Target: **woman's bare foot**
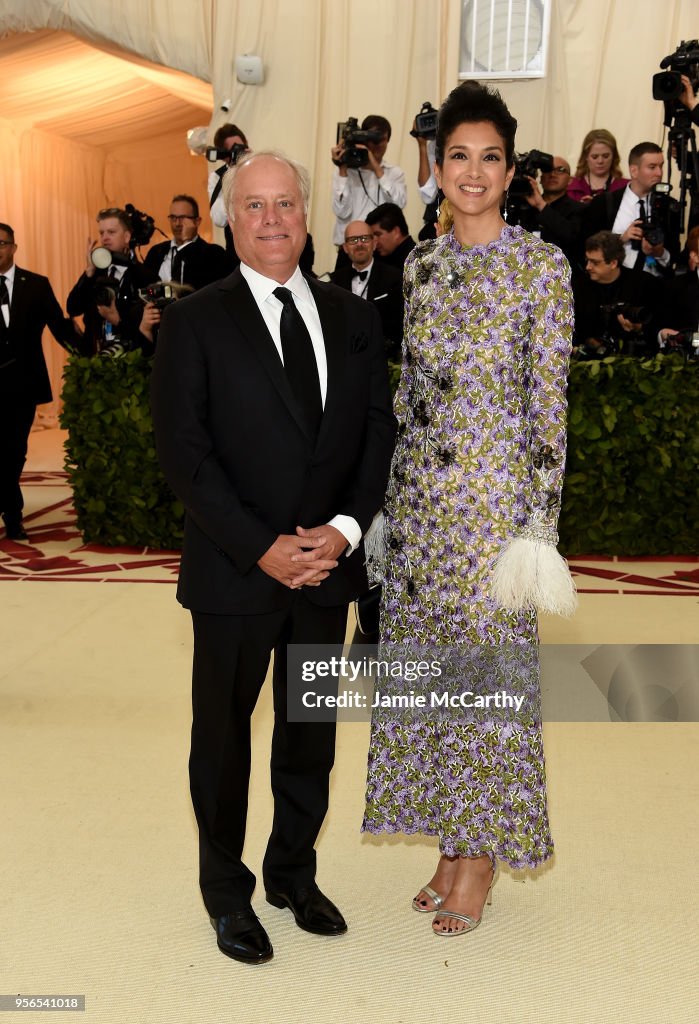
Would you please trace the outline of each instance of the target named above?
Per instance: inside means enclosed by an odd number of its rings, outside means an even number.
[[[479,924],[494,875],[493,865],[489,856],[485,855],[477,858],[459,858],[451,886],[440,909],[443,914],[433,919],[432,926],[435,933],[456,933],[469,930],[474,926],[457,918],[448,916],[448,912],[467,916]]]
[[[443,900],[445,895],[449,892],[456,876],[459,858],[441,855],[436,871],[428,884]],[[428,912],[438,909],[433,898],[422,888],[414,900],[415,907]]]

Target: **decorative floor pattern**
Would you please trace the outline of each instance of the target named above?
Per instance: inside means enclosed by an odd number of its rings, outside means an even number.
[[[61,470],[23,473],[22,486],[26,504],[24,521],[30,541],[22,543],[0,538],[0,582],[8,580],[28,582],[33,580],[83,582],[145,582],[176,583],[179,564],[179,552],[129,547],[110,547],[84,542],[77,529],[66,473]],[[572,559],[570,565],[580,594],[626,594],[699,597],[699,556],[656,556],[626,559],[600,556],[580,556]]]
[[[3,537],[0,541],[0,581],[58,581],[102,583],[123,582],[176,583],[179,564],[179,552],[130,547],[110,547],[84,542],[77,528],[70,490],[65,472],[26,472],[22,477],[22,488],[25,499],[24,525],[29,537],[28,542],[16,542]]]

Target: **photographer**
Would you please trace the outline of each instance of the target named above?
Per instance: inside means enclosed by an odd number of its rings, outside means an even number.
[[[663,195],[661,199],[655,195],[656,186],[662,181],[664,164],[663,151],[656,143],[644,142],[633,147],[629,155],[630,182],[623,190],[606,192],[591,201],[586,208],[583,219],[583,238],[602,230],[610,230],[619,235],[625,248],[624,268],[658,277],[671,275],[673,263],[679,253],[679,210],[677,202]]]
[[[525,198],[531,209],[531,216],[522,222],[522,226],[540,236],[542,240],[558,246],[564,253],[572,265],[575,261],[582,213],[582,206],[567,196],[567,191],[571,176],[570,167],[567,161],[562,156],[554,156],[552,169],[548,171],[540,170],[541,192],[534,177],[528,177],[532,190]]]
[[[231,231],[228,221],[222,194],[223,180],[228,169],[234,165],[239,155],[249,150],[248,141],[243,131],[233,123],[226,123],[218,128],[213,139],[214,147],[221,153],[226,153],[221,166],[209,174],[207,185],[210,205],[210,214],[213,224],[224,229],[226,244],[226,252],[229,257],[231,269],[239,263],[235,250]]]
[[[121,208],[109,208],[98,212],[97,219],[99,240],[88,239],[85,269],[67,297],[67,311],[70,317],[83,316],[84,332],[74,345],[79,354],[90,356],[104,352],[113,352],[131,348],[139,344],[138,334],[141,309],[138,299],[138,289],[152,283],[158,276],[133,259],[131,252],[132,225],[128,214]],[[92,256],[99,247],[111,254],[111,264],[105,270],[98,270]]]
[[[625,253],[624,246],[619,236],[608,231],[601,231],[587,239],[585,256],[586,276],[574,281],[575,321],[575,346],[586,355],[608,355],[619,351],[627,355],[646,355],[655,350],[656,318],[659,282],[635,273],[622,265]]]
[[[437,110],[427,101],[414,120],[410,135],[416,139],[418,146],[418,156],[419,160],[417,181],[420,198],[425,206],[423,217],[423,225],[417,237],[421,241],[436,237],[436,227],[439,209],[439,190],[433,171],[435,160],[435,145]]]
[[[172,198],[168,218],[173,240],[160,243],[152,247],[145,257],[144,266],[162,281],[172,281],[190,286],[194,291],[225,276],[228,272],[229,266],[225,251],[220,246],[208,243],[197,234],[201,221],[197,200],[190,195],[180,194]]]
[[[346,226],[354,220],[366,221],[366,215],[378,206],[387,202],[394,203],[402,209],[407,204],[407,192],[405,174],[401,168],[384,162],[384,157],[391,134],[391,126],[387,119],[379,115],[370,115],[363,120],[360,131],[374,133],[375,141],[353,142],[351,136],[331,148],[331,156],[334,164],[332,206],[336,219],[333,236],[334,244],[343,246]],[[347,168],[347,150],[350,146],[353,150],[366,152],[366,165],[355,168]],[[343,252],[344,262],[347,258]]]

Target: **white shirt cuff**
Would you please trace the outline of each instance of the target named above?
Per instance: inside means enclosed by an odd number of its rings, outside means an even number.
[[[352,517],[344,515],[337,515],[331,519],[327,525],[334,526],[348,541],[348,547],[345,553],[346,557],[350,555],[356,550],[360,543],[362,538],[361,530],[356,520]]]

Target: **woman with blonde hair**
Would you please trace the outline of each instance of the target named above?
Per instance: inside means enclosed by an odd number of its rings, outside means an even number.
[[[607,191],[615,191],[623,188],[628,184],[628,180],[622,176],[619,153],[615,137],[606,129],[593,129],[585,136],[574,177],[569,182],[567,193],[571,199],[582,202],[588,202],[597,195]]]

